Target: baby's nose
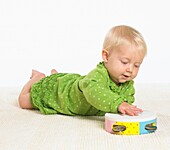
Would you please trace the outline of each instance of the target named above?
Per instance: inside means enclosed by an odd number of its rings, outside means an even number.
[[[133,72],[133,67],[134,69],[133,65],[129,65],[127,69],[128,72]]]

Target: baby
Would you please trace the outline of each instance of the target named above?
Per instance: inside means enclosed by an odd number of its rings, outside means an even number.
[[[102,55],[103,61],[98,64],[95,69],[94,69],[84,76],[78,74],[64,73],[59,73],[53,69],[50,76],[46,76],[42,73],[35,70],[32,71],[32,75],[29,81],[25,85],[22,90],[19,96],[19,103],[21,108],[32,109],[32,108],[40,110],[44,114],[54,114],[77,115],[105,115],[106,112],[113,113],[119,113],[134,116],[138,115],[138,113],[143,111],[136,106],[132,105],[134,101],[134,96],[135,92],[133,79],[137,76],[140,67],[147,52],[147,47],[145,42],[142,36],[138,31],[133,28],[129,26],[123,25],[119,25],[121,26],[116,26],[110,29],[105,38],[103,46]]]

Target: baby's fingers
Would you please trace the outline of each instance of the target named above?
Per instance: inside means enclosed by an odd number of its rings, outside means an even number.
[[[136,112],[131,109],[127,109],[126,112],[126,114],[132,116],[136,116],[138,114]]]
[[[142,112],[142,109],[136,108],[128,108],[130,109],[126,109],[126,114],[132,116],[138,116],[139,113]]]
[[[144,111],[136,106],[131,106],[131,109],[135,111],[142,112]]]

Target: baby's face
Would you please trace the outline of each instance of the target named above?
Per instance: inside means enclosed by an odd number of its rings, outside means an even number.
[[[104,58],[104,62],[110,76],[111,80],[117,84],[126,82],[127,81],[134,79],[137,76],[139,69],[144,57],[144,55],[142,52],[142,51],[137,50],[135,46],[129,45],[123,45],[110,52],[107,52],[107,53],[106,57],[102,57]]]

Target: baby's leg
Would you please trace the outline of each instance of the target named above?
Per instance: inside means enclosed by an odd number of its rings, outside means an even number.
[[[30,100],[30,94],[31,86],[36,82],[40,80],[46,76],[42,73],[35,70],[32,70],[32,77],[31,75],[30,79],[25,85],[21,91],[20,95],[19,96],[19,103],[21,108],[31,109],[32,107]]]

